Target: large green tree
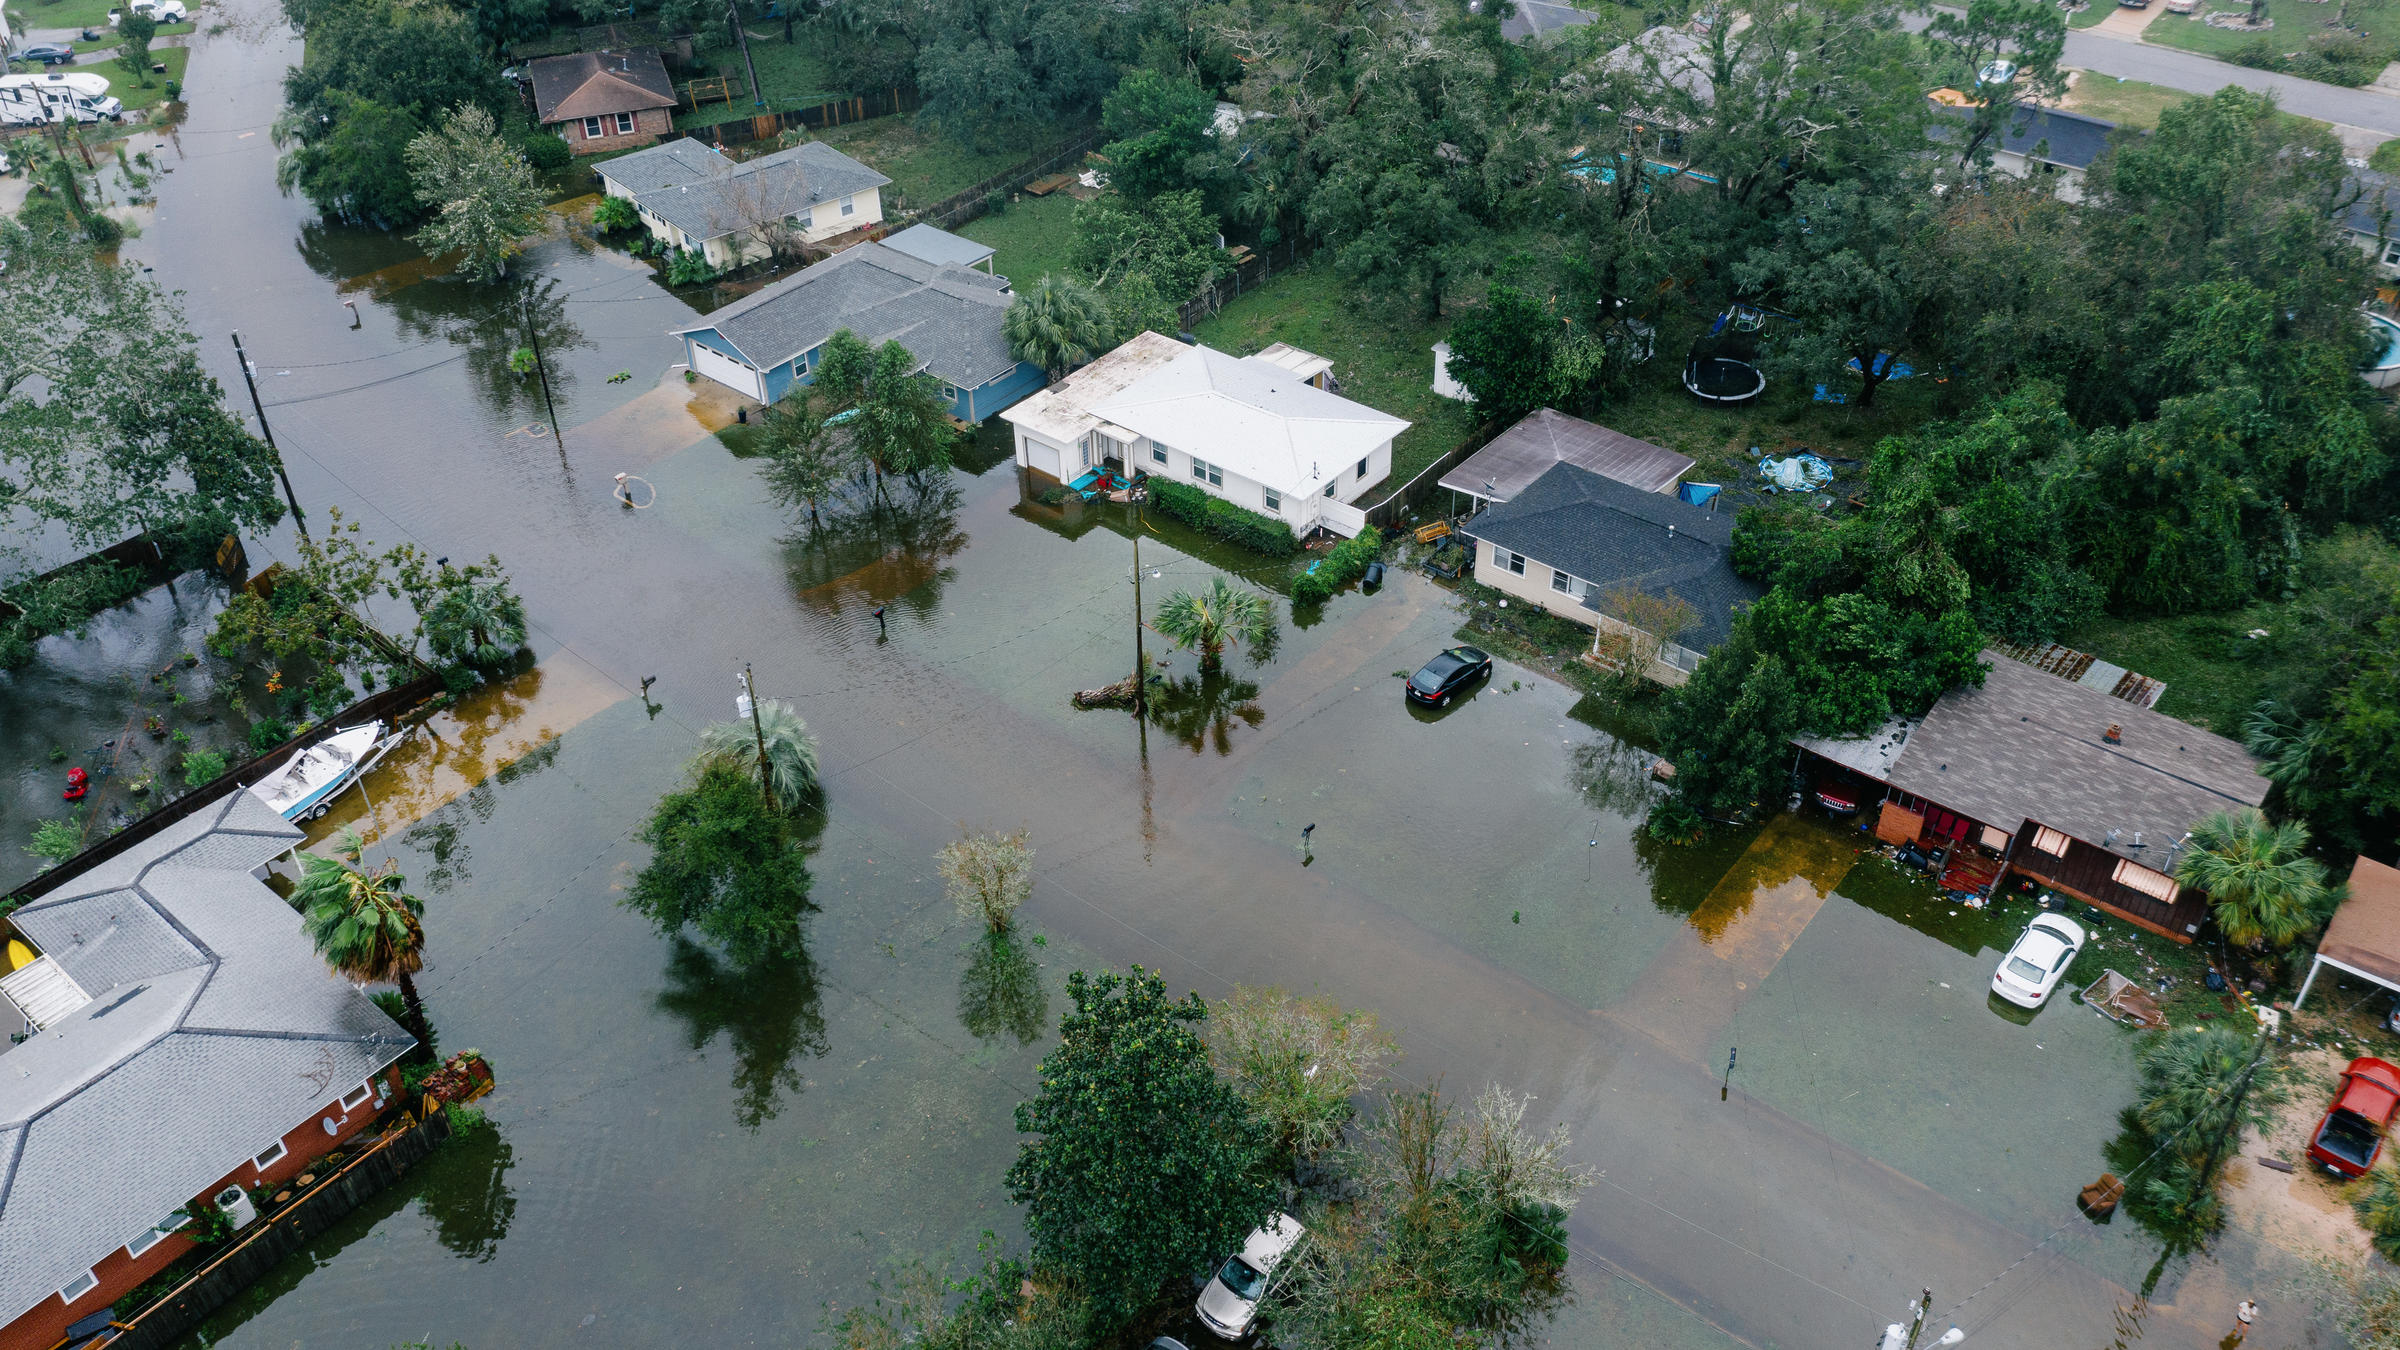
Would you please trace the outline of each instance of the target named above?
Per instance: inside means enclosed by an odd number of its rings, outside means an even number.
[[[1753,247],[1731,273],[1742,294],[1791,315],[1797,321],[1770,353],[1769,370],[1844,389],[1849,368],[1859,373],[1858,405],[1868,407],[1902,355],[1910,354],[1945,265],[1937,240],[1943,228],[1938,201],[1918,174],[1903,173],[1885,179],[1802,185],[1794,189],[1792,207],[1764,243]]]
[[[2340,893],[2325,886],[2325,867],[2308,855],[2309,832],[2299,821],[2275,823],[2255,808],[2244,807],[2212,814],[2194,825],[2186,850],[2174,869],[2178,880],[2208,894],[2214,919],[2229,941],[2240,945],[2261,944],[2285,948],[2311,933],[2328,918]]]
[[[914,71],[926,119],[956,139],[985,145],[1015,129],[1087,119],[1117,78],[1106,39],[1116,26],[1114,12],[1069,0],[1023,0],[1006,4],[988,0],[933,0],[923,7],[925,19],[899,21],[922,32]]]
[[[1986,168],[2009,128],[2026,120],[2034,106],[2061,98],[2067,81],[2058,64],[2064,55],[2067,22],[2059,7],[2036,0],[1969,0],[1964,10],[1936,9],[1924,35],[1952,68],[1948,73],[1972,99],[1951,136],[1959,169]],[[1985,81],[1982,75],[2004,61],[2011,71],[2009,80]]]
[[[1198,191],[1165,192],[1141,204],[1107,194],[1075,208],[1073,255],[1075,270],[1106,291],[1137,275],[1146,276],[1168,302],[1177,305],[1191,298],[1226,266],[1224,253],[1216,244],[1217,220],[1205,211]]]
[[[1101,1331],[1120,1329],[1153,1303],[1165,1289],[1231,1252],[1275,1207],[1268,1131],[1234,1090],[1215,1075],[1199,1033],[1208,1011],[1196,994],[1172,1001],[1159,974],[1136,967],[1125,975],[1076,971],[1067,980],[1073,1008],[1060,1022],[1060,1045],[1042,1060],[1038,1095],[1016,1108],[1016,1127],[1030,1136],[1006,1177],[1011,1196],[1023,1206],[1037,1262],[1083,1290]]]
[[[284,190],[300,190],[325,214],[390,228],[415,224],[428,210],[409,183],[408,143],[436,124],[442,111],[470,103],[494,113],[514,106],[515,96],[498,74],[482,35],[456,8],[384,0],[313,0],[285,5],[287,17],[307,34],[305,57],[284,79],[285,107],[271,133],[284,154],[277,173]]]
[[[1208,162],[1217,146],[1213,133],[1215,98],[1186,74],[1163,74],[1153,69],[1138,69],[1128,74],[1104,101],[1102,125],[1111,139],[1099,153],[1107,161],[1109,186],[1135,201],[1145,201],[1164,192],[1189,188],[1208,173]]]
[[[677,934],[690,927],[717,943],[734,962],[744,964],[775,958],[798,958],[806,952],[801,920],[811,908],[805,850],[789,814],[767,807],[754,772],[706,756],[695,764],[692,782],[663,798],[639,836],[653,854],[623,899],[625,906],[648,916],[663,934]]]
[[[490,282],[506,277],[508,260],[523,250],[523,241],[545,225],[544,196],[525,157],[498,135],[492,115],[481,107],[463,103],[442,117],[439,128],[421,134],[408,143],[407,156],[418,199],[435,213],[414,238],[430,255],[457,255],[471,280]]]

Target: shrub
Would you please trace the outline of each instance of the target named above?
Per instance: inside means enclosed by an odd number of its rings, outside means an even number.
[[[572,154],[564,139],[551,133],[538,133],[527,137],[522,144],[521,149],[529,165],[537,170],[553,170],[564,167],[571,162]]]
[[[82,848],[80,814],[79,810],[75,818],[43,820],[37,823],[32,832],[32,842],[25,852],[57,862],[73,856]]]
[[[122,225],[104,212],[96,210],[89,213],[82,222],[87,238],[97,247],[103,249],[114,247],[122,241],[125,233]]]
[[[705,284],[714,281],[719,273],[703,253],[685,249],[675,249],[669,259],[668,276],[671,285],[688,286]]]
[[[224,753],[211,750],[194,750],[186,753],[183,764],[185,785],[190,788],[198,788],[212,781],[224,773],[227,762]]]
[[[1333,589],[1321,574],[1322,566],[1316,572],[1305,572],[1294,578],[1289,589],[1289,597],[1295,606],[1310,605],[1321,605],[1331,598]]]
[[[1368,564],[1379,556],[1382,544],[1381,530],[1369,525],[1357,536],[1338,545],[1311,571],[1294,578],[1290,590],[1290,597],[1295,604],[1321,604],[1333,594],[1362,577]]]
[[[629,199],[605,195],[595,207],[592,218],[594,228],[602,232],[612,232],[637,228],[640,223],[638,211]]]
[[[1193,486],[1154,478],[1148,484],[1152,499],[1168,516],[1216,536],[1270,556],[1287,557],[1299,551],[1298,541],[1286,523],[1232,504]]]
[[[996,216],[1004,213],[1008,205],[1008,195],[1004,192],[995,190],[987,193],[984,199],[984,209],[986,214]]]
[[[253,752],[262,754],[272,750],[291,738],[294,732],[290,724],[278,718],[270,716],[253,723],[248,734],[248,744]]]

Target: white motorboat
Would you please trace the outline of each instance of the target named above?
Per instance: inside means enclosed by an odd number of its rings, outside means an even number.
[[[272,774],[247,789],[285,819],[295,821],[323,816],[335,796],[355,782],[405,736],[404,730],[385,735],[383,722],[378,721],[337,730],[333,736],[301,750]]]

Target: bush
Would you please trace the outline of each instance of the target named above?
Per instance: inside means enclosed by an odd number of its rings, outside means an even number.
[[[180,101],[182,91],[182,87],[179,81],[170,79],[165,82],[164,91],[167,101],[171,102]]]
[[[719,273],[703,253],[679,248],[674,250],[669,260],[668,277],[670,284],[676,286],[694,286],[713,282]]]
[[[1289,593],[1294,604],[1321,604],[1334,593],[1360,579],[1369,563],[1379,556],[1382,543],[1381,530],[1369,525],[1357,536],[1338,545],[1311,571],[1294,578]]]
[[[263,754],[274,749],[292,737],[294,731],[290,724],[278,718],[270,716],[255,722],[248,732],[248,744],[254,753]]]
[[[111,248],[121,243],[124,236],[123,226],[104,212],[96,210],[84,217],[83,225],[86,236],[97,247],[103,249]]]
[[[629,199],[605,195],[593,210],[592,223],[595,229],[605,233],[633,229],[640,226],[639,211]]]
[[[1286,558],[1299,551],[1299,543],[1286,523],[1219,499],[1196,487],[1152,477],[1148,482],[1151,498],[1168,516],[1211,534],[1269,556]]]
[[[184,782],[188,788],[198,788],[214,780],[225,772],[227,761],[223,753],[211,750],[192,750],[184,755]]]
[[[32,832],[32,842],[25,851],[35,856],[57,861],[73,857],[82,847],[80,815],[79,809],[74,818],[44,820],[37,823]]]
[[[572,159],[572,153],[564,139],[552,133],[538,133],[529,136],[522,142],[521,150],[530,166],[537,170],[555,170],[566,166]]]
[[[997,216],[1005,213],[1008,205],[1008,195],[1004,192],[995,190],[987,193],[984,199],[984,208],[985,214]]]

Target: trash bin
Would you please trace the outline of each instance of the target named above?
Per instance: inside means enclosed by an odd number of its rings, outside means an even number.
[[[1383,581],[1386,566],[1381,561],[1373,561],[1366,566],[1363,577],[1363,586],[1370,589],[1379,587]]]

